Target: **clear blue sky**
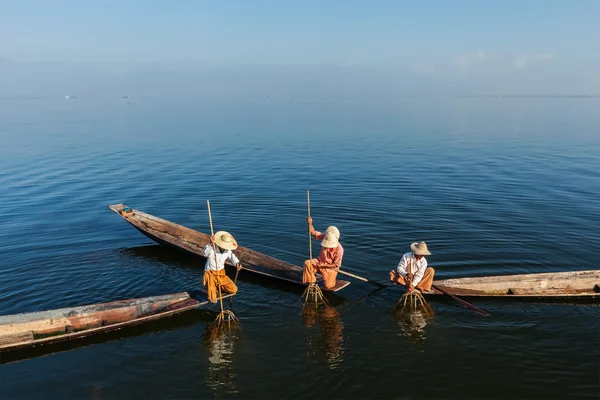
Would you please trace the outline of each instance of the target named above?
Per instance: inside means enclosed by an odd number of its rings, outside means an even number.
[[[541,75],[548,81],[567,80],[556,87],[571,84],[579,91],[588,86],[598,92],[600,85],[600,0],[515,0],[345,1],[226,1],[56,0],[2,0],[0,4],[0,58],[17,62],[65,62],[103,65],[116,63],[197,64],[230,68],[256,66],[301,68],[308,67],[378,68],[389,72],[400,69],[422,76],[445,80],[466,79],[472,83],[492,79],[516,81],[532,74]]]

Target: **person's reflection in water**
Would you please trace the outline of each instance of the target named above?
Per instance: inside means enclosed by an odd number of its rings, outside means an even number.
[[[323,351],[330,368],[337,368],[343,360],[344,345],[343,330],[343,323],[337,309],[330,306],[316,308],[314,304],[306,304],[302,310],[302,315],[304,324],[308,329],[318,325],[321,331],[321,336],[323,348],[316,352],[310,352],[314,354]],[[312,340],[309,336],[309,347],[311,347]]]
[[[235,343],[239,338],[239,329],[231,329],[213,323],[208,325],[205,333],[203,336],[203,341],[208,351],[208,370],[206,374],[206,385],[217,395],[225,395],[238,393],[234,380],[236,376],[234,372],[232,363]]]
[[[425,327],[434,318],[434,311],[432,307],[427,304],[418,307],[412,306],[404,306],[399,305],[395,307],[393,311],[404,334],[412,342],[418,344],[423,344],[426,339]]]

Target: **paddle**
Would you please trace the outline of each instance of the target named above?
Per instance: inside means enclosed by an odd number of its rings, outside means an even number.
[[[362,277],[345,271],[339,270],[338,273],[349,276],[362,281],[376,285],[380,287],[386,287],[393,286],[390,284],[385,284]]]
[[[449,296],[454,300],[461,304],[478,313],[481,315],[485,316],[489,316],[490,314],[483,310],[478,308],[470,303],[450,293],[441,287],[436,285],[432,285],[433,288]]]

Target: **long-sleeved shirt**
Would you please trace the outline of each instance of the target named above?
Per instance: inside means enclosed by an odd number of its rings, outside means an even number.
[[[224,264],[228,258],[235,266],[239,263],[239,259],[235,256],[231,250],[224,250],[222,253],[217,245],[217,253],[218,269],[215,265],[215,260],[213,247],[209,243],[205,246],[203,250],[202,255],[207,258],[205,266],[205,270],[211,270],[216,271],[224,269]]]
[[[342,246],[338,241],[338,246],[335,248],[328,248],[322,247],[320,254],[317,259],[319,261],[323,263],[332,264],[336,265],[339,269],[341,267],[344,251]],[[322,241],[325,237],[325,234],[315,230],[315,238]]]
[[[427,260],[423,257],[417,261],[413,253],[409,252],[404,254],[402,258],[397,267],[397,270],[400,275],[405,276],[408,274],[410,267],[413,275],[413,280],[412,282],[413,286],[417,286],[422,279],[425,271],[427,267]]]

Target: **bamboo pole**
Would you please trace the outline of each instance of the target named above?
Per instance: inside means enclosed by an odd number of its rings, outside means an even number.
[[[218,262],[216,252],[216,246],[213,240],[212,246],[214,255],[217,283],[221,312],[217,318],[217,323],[220,324],[227,316],[227,319],[229,325],[232,319],[236,320],[237,319],[233,313],[229,310],[225,311],[223,304],[223,298],[221,288],[221,283],[218,268]],[[207,204],[210,226],[211,233],[211,237],[213,237],[214,233],[211,213],[209,200],[207,200]]]
[[[236,273],[234,279],[234,284],[236,284],[239,273],[240,270],[238,270],[236,265]],[[242,250],[239,259],[239,264],[241,264],[245,248],[242,248]],[[233,295],[231,298],[230,296],[229,302],[230,306],[231,306],[233,299]]]
[[[308,228],[309,244],[309,258],[312,262],[312,237],[310,229],[310,224]],[[308,212],[308,216],[310,219],[310,193],[308,189],[307,192],[307,196]]]
[[[310,283],[305,290],[302,296],[305,300],[305,302],[313,301],[318,308],[319,303],[322,302],[326,305],[329,305],[323,294],[320,288],[316,282],[314,283]],[[312,264],[312,237],[310,228],[310,224],[308,227],[309,243],[309,259]],[[310,219],[310,193],[307,189],[307,202],[308,216]]]
[[[225,312],[224,311],[222,299],[221,287],[220,283],[220,279],[218,271],[218,263],[216,251],[216,246],[214,242],[214,240],[212,244],[213,250],[213,252],[214,256],[217,281],[218,292],[220,300],[221,313]],[[211,233],[211,237],[214,237],[214,234],[212,218],[209,199],[208,201],[207,199],[207,204],[209,219]]]

